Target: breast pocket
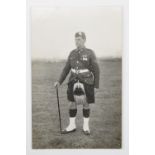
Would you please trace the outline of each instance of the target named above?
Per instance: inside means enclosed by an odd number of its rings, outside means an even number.
[[[81,58],[79,58],[83,61],[88,61],[88,56],[86,55],[81,55]]]
[[[75,56],[71,56],[73,57],[70,57],[69,61],[70,60],[71,67],[74,68],[75,64],[77,58]]]
[[[81,59],[81,61],[86,68],[88,68],[89,64],[89,60],[88,56],[82,56]]]

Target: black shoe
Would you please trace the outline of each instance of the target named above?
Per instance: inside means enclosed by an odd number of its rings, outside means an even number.
[[[65,129],[61,131],[61,134],[67,134],[73,132],[77,131],[76,130],[76,127],[75,129],[68,131]]]
[[[90,135],[90,131],[86,130],[85,132],[83,129],[84,134],[86,135]]]

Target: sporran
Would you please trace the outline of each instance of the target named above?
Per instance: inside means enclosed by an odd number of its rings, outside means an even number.
[[[74,98],[76,104],[79,105],[83,105],[86,101],[86,96],[85,89],[83,83],[82,83],[78,81],[74,84],[73,88]]]

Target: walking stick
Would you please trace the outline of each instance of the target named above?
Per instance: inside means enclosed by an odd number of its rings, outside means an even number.
[[[62,130],[61,123],[61,115],[60,111],[59,98],[58,90],[58,86],[56,86],[56,91],[57,97],[58,109],[59,117],[60,129],[60,134]]]

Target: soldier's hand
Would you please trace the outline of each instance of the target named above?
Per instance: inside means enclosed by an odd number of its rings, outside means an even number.
[[[60,83],[58,81],[54,83],[54,86],[55,88],[60,86]]]

